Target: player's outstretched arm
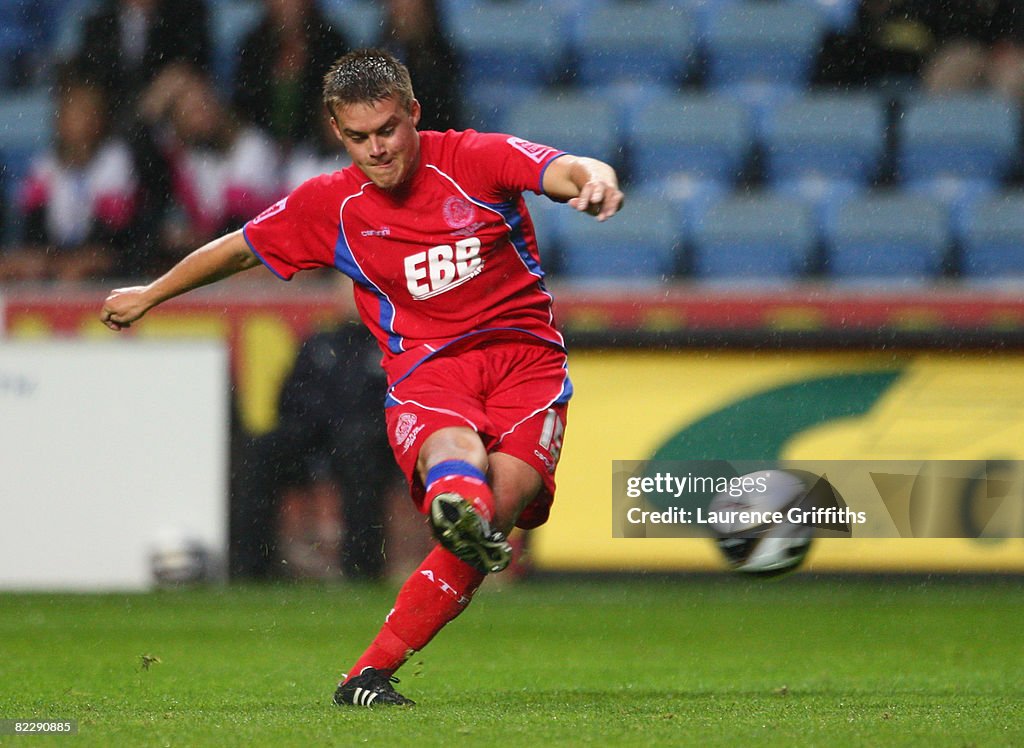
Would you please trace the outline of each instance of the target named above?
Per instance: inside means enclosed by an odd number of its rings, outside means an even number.
[[[128,327],[156,305],[191,290],[217,281],[260,264],[259,259],[252,253],[240,229],[214,240],[186,256],[160,278],[147,285],[122,288],[113,290],[104,302],[100,317],[101,321],[112,330],[120,330]]]
[[[619,186],[617,175],[611,166],[597,159],[566,154],[553,160],[544,173],[543,186],[544,193],[554,199],[568,201],[569,205],[579,211],[589,213],[601,221],[607,220],[623,206],[624,195]]]

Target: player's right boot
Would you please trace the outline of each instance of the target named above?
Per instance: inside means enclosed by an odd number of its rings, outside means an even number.
[[[502,532],[491,530],[489,522],[478,514],[469,501],[455,493],[440,493],[433,499],[430,509],[430,522],[435,536],[441,545],[459,558],[485,573],[499,572],[507,567],[511,559],[512,549]]]
[[[389,676],[386,672],[369,667],[365,667],[360,674],[338,685],[333,697],[334,703],[340,706],[352,705],[356,706],[369,707],[376,704],[398,706],[414,706],[414,702],[395,691],[391,684],[399,679]]]

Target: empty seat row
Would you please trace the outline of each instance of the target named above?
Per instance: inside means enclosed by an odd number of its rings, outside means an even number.
[[[692,218],[675,203],[655,192],[630,197],[630,221],[611,221],[600,225],[573,212],[551,207],[538,198],[530,201],[542,249],[557,252],[561,274],[572,279],[654,279],[682,274],[701,280],[754,281],[789,281],[818,276],[838,280],[928,282],[951,274],[970,279],[1024,278],[1024,192],[1004,192],[977,201],[958,222],[940,202],[901,191],[877,191],[845,201],[830,222],[818,222],[809,204],[774,192],[723,196],[711,201],[697,219]]]
[[[604,83],[617,79],[664,81],[685,78],[705,56],[713,86],[745,85],[751,82],[795,86],[806,82],[814,57],[826,30],[847,28],[855,21],[856,0],[779,0],[775,3],[752,0],[648,0],[628,3],[622,0],[440,0],[441,19],[464,60],[470,81],[485,80],[541,85],[564,73],[563,66],[571,60],[574,74],[587,84]],[[23,50],[50,50],[59,57],[74,49],[83,19],[100,5],[100,0],[36,0],[31,3],[4,3],[0,13],[0,79],[9,60]],[[241,39],[257,23],[263,12],[261,0],[209,0],[216,72],[229,88],[234,56]],[[350,42],[360,47],[378,42],[383,24],[383,4],[372,0],[317,0],[325,14],[345,30]]]
[[[806,86],[819,47],[828,28],[852,21],[847,0],[782,0],[773,3],[750,0],[650,0],[643,2],[604,0],[450,0],[442,4],[442,19],[453,45],[460,53],[468,86],[489,83],[537,88],[568,78],[587,85],[602,85],[621,80],[669,83],[687,78],[706,57],[709,83],[716,88],[756,85],[796,89]],[[233,70],[232,60],[240,41],[262,15],[261,5],[247,0],[216,0],[210,4],[217,74],[230,80]],[[383,24],[382,7],[371,0],[318,0],[326,15],[337,22],[355,46],[378,42]]]
[[[587,84],[599,84],[621,79],[668,82],[686,77],[706,58],[708,80],[715,88],[754,84],[799,88],[808,82],[821,42],[829,29],[845,28],[854,20],[855,8],[849,0],[782,0],[776,3],[736,0],[696,0],[633,2],[598,0],[586,3],[537,0],[448,0],[444,5],[444,19],[456,46],[464,56],[471,84],[482,80],[542,84],[551,82],[568,62],[574,63],[571,73]]]
[[[992,95],[977,94],[910,100],[890,131],[886,104],[875,96],[856,94],[813,94],[791,98],[770,112],[758,128],[749,110],[733,98],[705,93],[658,93],[618,110],[612,97],[571,91],[524,95],[500,111],[490,112],[496,128],[584,155],[592,155],[623,167],[633,183],[685,180],[738,184],[755,146],[759,147],[765,179],[774,187],[800,193],[802,180],[812,180],[811,190],[823,181],[866,188],[875,181],[890,154],[898,181],[937,195],[970,194],[998,187],[1020,167],[1021,115],[1018,104]]]

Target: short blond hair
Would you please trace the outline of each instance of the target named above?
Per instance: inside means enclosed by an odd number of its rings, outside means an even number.
[[[359,49],[346,54],[335,61],[325,75],[323,81],[323,102],[333,116],[336,106],[358,103],[371,104],[394,96],[398,102],[407,112],[411,111],[414,96],[409,70],[389,52],[379,49]]]

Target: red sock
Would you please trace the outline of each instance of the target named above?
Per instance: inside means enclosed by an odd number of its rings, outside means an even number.
[[[414,652],[421,649],[449,622],[463,611],[486,575],[438,546],[426,558],[399,591],[395,604],[378,635],[349,672],[349,678],[358,675],[368,666],[390,674],[399,668]]]
[[[483,472],[469,463],[459,460],[448,460],[433,466],[427,473],[425,484],[425,506],[429,507],[434,497],[441,493],[457,493],[471,503],[479,514],[490,523],[494,518],[494,498]]]

